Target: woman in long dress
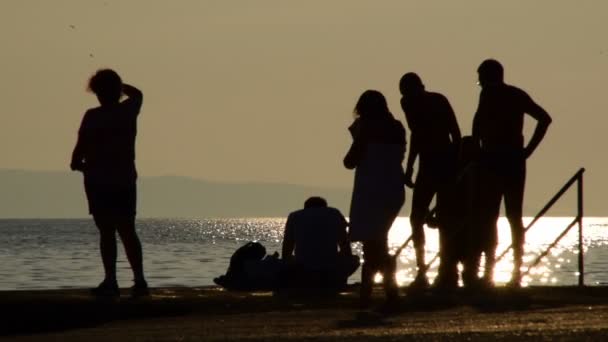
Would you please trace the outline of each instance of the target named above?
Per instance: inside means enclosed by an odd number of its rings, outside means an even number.
[[[385,98],[379,91],[367,90],[360,97],[355,107],[355,120],[349,129],[354,140],[344,159],[345,168],[356,170],[350,212],[350,226],[349,233],[351,241],[361,241],[363,245],[363,253],[365,261],[362,268],[362,277],[360,297],[362,306],[368,306],[371,298],[374,275],[379,272],[383,274],[384,287],[388,303],[399,296],[395,276],[395,260],[388,254],[388,232],[405,201],[404,184],[404,173],[402,165],[404,158],[406,143],[405,130],[401,122],[395,119],[389,110]]]

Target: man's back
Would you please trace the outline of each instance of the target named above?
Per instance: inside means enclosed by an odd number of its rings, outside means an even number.
[[[478,125],[481,142],[483,149],[508,148],[523,148],[523,132],[524,114],[535,104],[526,92],[516,87],[505,84],[495,85],[495,86],[486,87],[481,91],[479,106],[475,119]]]
[[[116,104],[93,108],[87,111],[83,119],[79,133],[84,147],[84,153],[86,161],[86,175],[98,179],[132,179],[136,177],[135,164],[135,142],[137,131],[137,119],[141,106],[141,97],[137,96]]]
[[[314,270],[321,270],[335,266],[338,254],[338,243],[346,239],[346,222],[343,216],[337,209],[329,207],[315,207],[298,210],[289,215],[286,225],[286,238],[292,238],[295,242],[295,261],[307,268]]]
[[[449,146],[452,142],[450,136],[454,118],[454,114],[448,100],[442,94],[431,92],[426,92],[410,100],[401,99],[402,107],[406,115],[406,119],[409,127],[412,132],[412,139],[418,139],[417,143],[421,158],[425,159],[430,155],[437,153],[443,153]]]

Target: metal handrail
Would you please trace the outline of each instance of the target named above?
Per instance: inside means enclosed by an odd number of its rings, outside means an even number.
[[[549,211],[552,207],[574,183],[574,182],[578,181],[582,184],[582,175],[586,169],[582,168],[572,176],[564,185],[547,203],[539,212],[534,218],[524,229],[524,234],[542,217]],[[513,244],[511,244],[496,258],[496,262],[499,262],[507,253],[513,246]],[[582,215],[582,207],[578,210],[577,217]]]
[[[583,253],[584,251],[583,244],[583,178],[584,168],[580,168],[545,205],[528,225],[524,229],[524,234],[542,217],[549,211],[552,207],[575,182],[577,183],[577,216],[568,226],[544,252],[540,254],[537,258],[522,275],[526,275],[539,263],[541,259],[547,255],[552,248],[556,246],[559,241],[567,234],[574,225],[578,224],[579,246],[578,261],[579,273],[578,286],[584,286],[584,258]],[[412,239],[412,235],[398,248],[395,256],[396,258]],[[496,262],[501,260],[513,246],[513,243],[496,258]],[[439,253],[436,253],[434,257],[426,265],[427,270],[439,257]]]
[[[522,276],[529,274],[529,273],[532,269],[532,268],[536,267],[543,257],[545,257],[553,247],[555,247],[560,240],[568,233],[573,226],[577,224],[578,220],[578,217],[572,221],[562,233],[558,236],[554,242],[550,244],[548,248],[536,258],[534,262],[530,265],[526,271],[522,273]]]
[[[578,224],[579,240],[578,266],[579,270],[578,275],[578,286],[584,286],[584,263],[583,232],[583,174],[585,170],[584,168],[580,168],[571,178],[545,206],[528,225],[524,230],[524,234],[548,211],[575,182],[577,183],[577,214],[574,219],[547,248],[543,253],[541,253],[522,275],[526,275],[548,254],[551,249],[555,247],[560,240],[569,232],[571,228]],[[496,258],[496,263],[513,247],[512,243],[500,256]]]

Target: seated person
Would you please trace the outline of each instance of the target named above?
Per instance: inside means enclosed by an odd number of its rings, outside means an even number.
[[[358,256],[353,255],[347,236],[347,222],[339,210],[328,206],[326,200],[320,197],[311,197],[305,201],[303,209],[291,213],[288,217],[285,227],[282,249],[282,258],[289,265],[283,277],[283,286],[293,288],[342,289],[346,284],[348,277],[354,273],[359,266],[360,261]]]
[[[279,277],[283,269],[283,262],[279,259],[277,251],[271,255],[266,255],[266,249],[260,242],[249,242],[238,248],[231,257],[229,266],[225,275],[214,278],[215,283],[229,290],[244,291],[267,291],[276,289],[279,283]]]

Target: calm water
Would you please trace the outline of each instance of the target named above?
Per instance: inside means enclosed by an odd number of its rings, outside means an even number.
[[[249,219],[223,219],[201,220],[169,219],[143,219],[138,221],[138,228],[144,247],[145,268],[150,286],[197,286],[213,284],[212,278],[225,273],[230,257],[236,248],[248,241],[255,240],[262,242],[270,253],[280,250],[284,218],[253,218]],[[91,219],[71,219],[67,220],[0,220],[0,290],[90,287],[96,285],[101,280],[103,273],[97,245],[98,235]],[[577,283],[578,237],[576,225],[546,258],[525,279],[525,284],[538,285],[572,285]],[[608,218],[584,218],[585,282],[589,285],[608,284]],[[545,218],[535,225],[527,234],[526,263],[531,263],[561,232],[571,222],[573,218]],[[411,281],[415,272],[413,249],[410,244],[400,255],[398,267],[398,280],[402,285]],[[410,234],[408,218],[397,218],[389,237],[391,246],[396,249]],[[130,286],[131,274],[122,249],[119,249],[118,276],[121,286]],[[508,281],[511,269],[510,253],[497,265],[495,279],[497,285]],[[510,244],[510,234],[506,220],[500,219],[499,224],[499,253]],[[427,261],[431,259],[437,251],[437,230],[427,229]],[[350,282],[359,281],[359,273],[352,276]],[[437,262],[428,275],[433,279]],[[360,248],[355,244],[355,252],[360,254]]]

